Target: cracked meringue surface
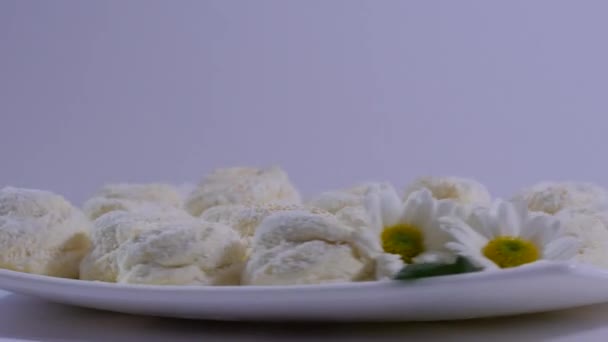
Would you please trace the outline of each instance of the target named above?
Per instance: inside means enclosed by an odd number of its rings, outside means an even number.
[[[316,284],[371,280],[377,277],[384,278],[397,267],[393,266],[400,261],[382,257],[379,241],[342,223],[331,214],[317,214],[306,211],[298,210],[276,213],[266,218],[261,224],[254,237],[251,255],[244,272],[242,280],[245,285],[271,285]]]
[[[579,262],[586,263],[600,267],[608,268],[608,212],[600,212],[592,210],[576,208],[560,210],[555,216],[561,222],[567,235],[576,237],[580,242],[579,248],[573,259]]]
[[[453,200],[462,204],[481,206],[489,206],[491,202],[491,197],[489,192],[484,185],[472,179],[457,177],[441,177],[425,176],[417,179],[412,183],[406,187],[404,199],[407,199],[411,194],[423,189],[429,190],[433,197],[438,200],[445,199]]]
[[[206,210],[214,206],[235,204],[254,205],[270,204],[295,205],[302,204],[299,192],[290,181],[285,171],[278,167],[272,167],[263,169],[248,167],[234,167],[232,168],[218,169],[205,177],[188,197],[185,203],[186,210],[193,216],[199,216]]]
[[[92,238],[94,247],[80,264],[80,275],[82,279],[129,283],[167,285],[238,285],[245,257],[245,247],[237,233],[223,224],[207,222],[185,215],[168,215],[138,212],[115,211],[102,216],[94,224]]]
[[[60,277],[75,278],[79,276],[78,265],[90,247],[89,233],[92,224],[79,209],[73,206],[61,196],[45,191],[10,187],[6,187],[0,190],[0,268],[30,273]]]
[[[177,188],[171,185],[158,183],[144,184],[116,183],[118,184],[108,184],[104,186],[91,198],[84,203],[83,210],[92,221],[106,213],[117,210],[128,211],[168,211],[181,210],[182,202],[182,197]]]
[[[327,191],[316,196],[309,200],[306,204],[308,207],[319,208],[332,213],[336,213],[345,208],[354,207],[364,207],[364,199],[367,192],[373,189],[384,186],[383,183],[369,182],[356,185],[352,187],[344,189]]]
[[[518,192],[512,199],[525,202],[530,210],[542,212],[553,215],[564,209],[580,208],[581,209],[591,209],[600,211],[608,209],[608,192],[603,188],[591,183],[579,182],[541,182]]]

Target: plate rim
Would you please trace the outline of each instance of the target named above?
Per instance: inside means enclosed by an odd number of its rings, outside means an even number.
[[[531,264],[507,269],[491,270],[462,274],[439,276],[407,281],[390,279],[373,281],[320,284],[290,285],[229,285],[225,286],[207,285],[160,285],[115,283],[100,281],[64,278],[34,274],[5,269],[0,269],[0,289],[3,289],[2,280],[7,279],[15,281],[52,285],[75,286],[83,288],[114,290],[131,290],[151,292],[193,292],[198,293],[202,292],[209,293],[260,292],[295,291],[314,292],[328,290],[347,290],[373,288],[383,285],[401,286],[405,288],[411,286],[432,286],[438,284],[444,285],[475,281],[492,281],[498,279],[523,276],[540,272],[549,273],[568,273],[593,278],[601,278],[608,279],[608,271],[588,264],[572,262],[539,261]]]

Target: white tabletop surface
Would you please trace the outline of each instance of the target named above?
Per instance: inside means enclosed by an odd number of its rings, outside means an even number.
[[[320,323],[310,324],[212,322],[135,316],[85,309],[50,303],[37,299],[0,291],[0,340],[41,341],[130,341],[137,340],[160,341],[299,341],[303,340],[326,341],[416,341],[420,340],[445,341],[594,341],[604,341],[608,339],[608,304],[598,305],[556,312],[515,317],[452,322],[414,323],[324,324]]]

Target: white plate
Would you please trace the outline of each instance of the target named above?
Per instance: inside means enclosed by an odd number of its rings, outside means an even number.
[[[245,286],[241,287],[173,286],[128,285],[57,278],[0,270],[0,288],[17,293],[34,296],[60,303],[126,313],[185,318],[224,320],[280,321],[289,320],[328,321],[415,321],[464,319],[548,311],[604,302],[608,302],[608,273],[585,265],[542,262],[512,269],[429,278],[412,282],[392,281],[325,285],[287,286]]]

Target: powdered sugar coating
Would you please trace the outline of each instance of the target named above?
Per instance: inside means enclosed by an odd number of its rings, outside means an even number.
[[[119,271],[118,282],[145,284],[168,285],[238,285],[240,281],[240,274],[244,266],[245,250],[237,234],[227,227],[217,223],[202,222],[198,221],[185,222],[142,232],[135,238],[130,240],[119,249]]]
[[[291,183],[286,173],[278,167],[263,169],[244,167],[236,167],[216,170],[205,178],[189,196],[185,204],[186,211],[195,216],[199,216],[206,210],[214,206],[234,204],[257,205],[276,203],[286,205],[297,205],[301,203],[301,199],[297,190]]]
[[[364,198],[366,193],[371,189],[377,188],[377,187],[385,183],[376,183],[371,182],[367,183],[359,184],[347,189],[335,190],[324,192],[313,198],[307,202],[307,207],[320,208],[331,213],[336,213],[341,210],[348,207],[363,207]]]
[[[198,284],[212,285],[239,284],[240,274],[244,263],[245,249],[238,235],[228,227],[218,223],[211,223],[184,216],[168,216],[149,213],[117,211],[104,215],[96,220],[93,234],[94,248],[81,264],[81,279],[143,284],[188,285]]]
[[[135,184],[121,183],[119,184],[108,184],[101,188],[94,197],[85,202],[83,208],[86,214],[93,220],[94,220],[106,213],[117,210],[128,211],[172,211],[181,210],[182,202],[182,196],[176,187],[166,184],[153,183],[149,184]]]
[[[491,202],[491,197],[487,189],[483,184],[471,179],[456,177],[443,177],[425,176],[417,179],[413,183],[406,187],[404,199],[408,198],[410,194],[423,189],[429,190],[435,199],[451,199],[463,204],[481,206],[488,206]]]
[[[556,216],[562,223],[567,234],[574,236],[580,240],[580,247],[578,253],[573,259],[580,262],[591,264],[600,267],[608,268],[608,213],[578,208],[562,209]]]
[[[225,224],[231,227],[243,237],[248,238],[253,236],[258,226],[265,218],[273,213],[283,211],[299,210],[304,209],[300,206],[296,205],[266,204],[253,206],[247,205],[222,205],[213,207],[206,210],[200,217],[202,220],[210,222],[217,222]]]
[[[262,285],[315,284],[361,280],[369,278],[373,265],[371,259],[359,254],[354,242],[354,231],[341,224],[334,217],[315,214],[304,211],[277,212],[263,221],[254,238],[251,258],[248,262],[243,277],[243,284]]]
[[[524,201],[527,205],[529,210],[543,212],[553,215],[564,209],[571,209],[578,208],[582,209],[603,210],[608,209],[608,192],[603,188],[590,183],[576,182],[542,182],[528,188],[522,190],[514,196],[514,200]]]
[[[243,277],[243,284],[267,285],[315,284],[383,279],[392,276],[403,263],[383,255],[378,237],[368,231],[363,231],[347,226],[331,214],[317,214],[302,210],[275,212],[263,220],[254,237],[251,256],[247,264]]]
[[[75,208],[61,196],[45,191],[7,187],[0,190],[0,267],[23,272],[70,278],[78,278],[78,266],[80,261],[87,252],[90,245],[89,237],[90,223],[79,209]]]
[[[367,211],[364,207],[358,206],[353,206],[351,207],[346,207],[341,209],[335,213],[336,218],[342,223],[354,229],[361,231],[367,231],[371,230],[371,224],[370,217]]]

